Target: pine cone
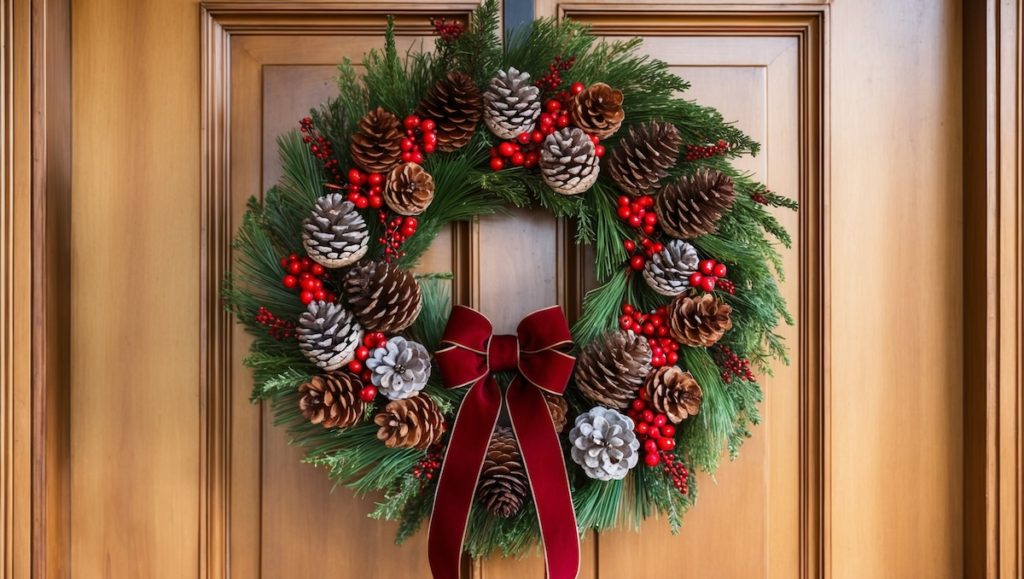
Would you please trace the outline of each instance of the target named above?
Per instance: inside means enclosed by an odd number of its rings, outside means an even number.
[[[539,165],[545,183],[558,193],[565,195],[573,195],[581,193],[589,189],[597,179],[599,172],[598,159],[593,141],[579,128],[570,127],[555,132],[547,136],[542,144]]]
[[[346,273],[342,283],[342,290],[346,301],[366,331],[393,334],[400,332],[413,323],[419,314],[422,305],[420,288],[412,274],[388,263],[368,261],[354,266]]]
[[[346,201],[344,196],[338,192],[320,197],[312,213],[303,223],[303,245],[311,259],[327,268],[340,268],[356,262],[367,253],[369,236],[367,224],[352,202]]]
[[[595,340],[585,347],[578,358],[574,374],[576,383],[581,392],[591,400],[601,405],[616,409],[626,408],[635,397],[646,376],[651,370],[652,351],[646,339],[632,332],[613,331]]]
[[[692,375],[676,366],[663,366],[649,376],[644,385],[646,393],[654,408],[659,412],[665,414],[672,423],[679,423],[688,417],[697,414],[700,408],[702,397],[702,390]]]
[[[347,428],[356,425],[363,416],[365,404],[360,397],[362,385],[355,376],[346,372],[333,372],[320,376],[315,376],[308,382],[299,386],[300,396],[299,407],[304,417],[314,424],[320,424],[325,428]]]
[[[656,121],[630,128],[629,133],[610,154],[608,161],[609,175],[622,190],[633,195],[643,195],[657,190],[660,186],[660,181],[668,175],[668,170],[676,164],[682,139],[677,128],[671,123]]]
[[[570,111],[572,122],[588,134],[596,136],[600,139],[604,139],[614,134],[620,126],[625,115],[622,105],[623,101],[623,93],[604,83],[597,82],[575,96],[571,104]]]
[[[371,173],[385,173],[401,161],[401,143],[405,135],[400,122],[396,116],[380,107],[378,107],[363,116],[358,125],[358,130],[351,136],[350,151],[353,161],[362,169]]]
[[[517,441],[512,430],[506,427],[498,427],[492,436],[482,468],[477,489],[478,499],[489,512],[500,518],[510,518],[518,513],[527,499],[529,492],[529,482]]]
[[[567,416],[569,409],[568,403],[563,397],[543,392],[544,398],[556,432],[562,432],[567,424]]]
[[[418,164],[410,162],[400,164],[394,167],[387,179],[387,183],[383,192],[383,200],[392,211],[400,215],[418,215],[424,212],[433,200],[435,188],[433,177]]]
[[[388,340],[386,346],[374,349],[365,363],[366,368],[371,371],[371,381],[383,395],[392,400],[407,398],[414,396],[423,389],[430,376],[431,370],[430,354],[424,346],[400,336],[395,336]]]
[[[640,444],[633,430],[634,424],[631,419],[611,409],[596,407],[576,418],[575,425],[568,436],[571,447],[570,456],[584,471],[588,477],[603,481],[623,479],[638,462]]]
[[[431,87],[417,109],[417,114],[424,119],[435,120],[438,140],[437,149],[443,152],[450,152],[458,149],[469,143],[480,120],[482,103],[480,91],[470,76],[461,72],[453,71]]]
[[[701,170],[691,177],[683,177],[677,182],[666,186],[656,198],[655,208],[661,228],[674,237],[685,239],[690,239],[716,231],[718,221],[732,206],[735,200],[735,195],[732,178],[718,171]]]
[[[531,83],[529,74],[510,67],[507,71],[499,71],[496,77],[492,79],[483,94],[484,107],[483,112],[484,121],[492,133],[502,139],[513,139],[522,133],[532,131],[541,109],[540,89]]]
[[[391,401],[375,417],[374,422],[378,427],[377,438],[385,443],[388,448],[413,448],[423,450],[440,441],[445,428],[443,415],[432,400],[423,393],[409,398]]]
[[[642,272],[645,280],[654,291],[665,296],[676,296],[686,291],[690,287],[689,276],[697,271],[699,263],[699,258],[695,248],[685,241],[673,239],[668,242],[661,251],[652,255],[651,259],[647,261]]]
[[[668,317],[670,332],[674,338],[682,344],[693,347],[709,347],[716,343],[732,326],[731,313],[732,307],[709,293],[696,297],[678,296],[669,304]]]
[[[363,329],[352,314],[339,304],[322,301],[312,301],[307,307],[307,311],[300,316],[296,332],[300,348],[305,356],[314,364],[325,371],[337,370],[355,359],[355,350],[360,346],[363,335]]]

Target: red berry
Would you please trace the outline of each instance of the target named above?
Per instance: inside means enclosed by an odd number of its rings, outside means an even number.
[[[541,143],[544,139],[544,135],[542,131],[538,130],[534,130],[531,134],[530,140],[534,143]]]
[[[646,404],[642,399],[637,398],[632,401],[631,406],[634,409],[640,411],[644,410],[646,408]]]
[[[714,260],[706,259],[699,262],[699,270],[705,275],[713,275],[714,271],[715,264]]]
[[[435,143],[428,142],[424,144],[423,149],[424,152],[430,154],[428,153],[433,153],[436,149],[436,143]]]
[[[604,156],[606,152],[606,148],[602,145],[597,145],[595,148],[595,153],[597,157],[602,157]]]
[[[313,278],[309,277],[301,281],[301,286],[303,290],[312,291],[316,289],[316,287]]]
[[[529,144],[531,139],[531,134],[528,132],[524,132],[517,135],[516,139],[520,144],[525,145]]]
[[[695,272],[689,276],[689,282],[692,287],[696,288],[700,287],[702,281],[704,277],[701,273]]]
[[[368,403],[373,401],[377,395],[377,388],[373,386],[369,385],[361,389],[360,394],[360,399],[363,401]]]
[[[628,315],[632,315],[635,311],[634,307],[632,305],[628,304],[623,304],[621,308],[623,313]]]
[[[659,449],[664,451],[673,450],[675,446],[675,439],[667,437],[658,438],[657,445]]]
[[[642,217],[636,214],[632,214],[628,219],[628,224],[632,227],[637,228],[641,226],[642,222]]]
[[[663,437],[670,438],[674,437],[676,431],[674,426],[670,424],[666,424],[665,426],[661,427],[661,432]]]
[[[308,304],[312,302],[315,296],[314,296],[313,292],[309,291],[302,291],[300,294],[300,301],[304,304]]]
[[[650,426],[644,422],[640,422],[636,425],[635,430],[639,435],[643,436],[647,436]]]
[[[570,122],[569,116],[561,115],[557,119],[555,124],[559,128],[565,128],[569,126]]]
[[[495,171],[501,171],[504,167],[504,162],[501,158],[495,157],[490,160],[490,168]]]
[[[631,253],[635,251],[636,245],[634,241],[629,239],[627,239],[622,242],[627,252]]]
[[[508,157],[512,156],[515,152],[515,146],[510,142],[506,142],[501,143],[498,147],[499,154],[504,157]]]
[[[625,220],[630,219],[631,215],[631,209],[627,206],[620,206],[617,210],[617,214],[620,219]]]
[[[712,277],[704,277],[701,281],[700,288],[706,292],[711,292],[714,290],[716,283],[716,278]]]
[[[644,450],[649,453],[655,453],[657,450],[657,442],[654,440],[647,440],[644,444]]]
[[[319,301],[325,301],[327,296],[327,294],[324,290],[320,289],[318,289],[314,291],[314,299],[318,300]]]
[[[288,272],[294,275],[299,275],[302,271],[301,265],[298,261],[294,261],[289,264],[288,268]]]
[[[669,364],[674,365],[678,362],[679,357],[677,352],[671,351],[666,354],[666,359]]]
[[[358,346],[355,352],[355,358],[360,361],[365,361],[369,356],[370,352],[368,348],[364,346]]]
[[[663,414],[659,414],[655,416],[653,424],[660,428],[666,425],[667,421],[667,416]]]
[[[634,255],[630,260],[630,268],[636,271],[643,270],[645,263],[643,256],[639,255]]]
[[[357,169],[354,168],[349,170],[348,175],[348,179],[350,184],[357,185],[361,184],[362,180],[362,173]]]
[[[644,459],[645,464],[650,467],[656,467],[660,462],[660,457],[657,453],[656,442],[655,444],[655,450],[649,452],[645,454]]]
[[[289,288],[294,288],[298,284],[298,280],[295,276],[291,275],[285,275],[282,281],[284,287]]]
[[[412,130],[419,126],[421,122],[418,116],[412,115],[408,115],[403,121],[403,126],[408,130]]]
[[[432,133],[436,128],[436,122],[431,119],[426,119],[420,122],[419,127],[423,132],[428,133]]]
[[[585,86],[580,82],[576,82],[571,85],[570,91],[572,95],[576,95],[581,93],[585,90]]]
[[[554,117],[551,115],[546,113],[542,113],[539,117],[538,123],[541,128],[553,126],[555,121]]]
[[[370,333],[364,335],[364,337],[362,341],[365,347],[371,348],[375,346],[377,342],[377,339],[374,334]]]
[[[418,164],[422,164],[424,160],[424,157],[422,153],[418,151],[414,151],[412,155],[412,162],[414,162]]]
[[[555,99],[551,99],[546,102],[544,106],[546,112],[554,114],[558,112],[561,108],[561,103]]]
[[[369,206],[369,202],[368,198],[364,196],[360,196],[354,203],[356,207],[360,209],[364,209]]]
[[[379,195],[370,195],[368,199],[368,203],[371,208],[378,209],[383,206],[383,198]]]
[[[725,277],[727,274],[727,267],[723,263],[718,263],[714,266],[713,273],[716,277]]]
[[[347,364],[348,370],[354,374],[360,374],[363,369],[363,363],[357,360],[353,360]]]
[[[649,409],[643,411],[642,416],[643,421],[649,423],[653,422],[655,416],[654,412]]]
[[[514,166],[522,166],[525,162],[525,155],[518,151],[512,154],[511,161]]]

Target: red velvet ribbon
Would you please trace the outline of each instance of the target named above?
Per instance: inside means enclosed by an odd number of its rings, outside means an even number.
[[[576,360],[566,352],[572,345],[568,324],[560,308],[556,306],[531,313],[520,322],[515,335],[493,335],[493,326],[483,314],[464,306],[454,306],[442,342],[446,346],[435,354],[442,378],[448,388],[470,387],[456,416],[439,478],[429,533],[429,561],[434,579],[459,579],[461,555],[474,493],[489,443],[501,410],[502,394],[491,373],[506,370],[519,370],[507,389],[504,399],[526,468],[539,521],[549,579],[574,579],[578,575],[580,560],[578,531],[562,451],[542,391],[562,396]]]

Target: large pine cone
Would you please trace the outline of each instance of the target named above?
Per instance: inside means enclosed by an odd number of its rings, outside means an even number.
[[[337,192],[320,197],[311,214],[303,223],[303,246],[311,259],[327,268],[340,268],[356,262],[367,253],[369,236],[367,224],[352,202],[346,201],[344,196]]]
[[[419,314],[422,306],[420,287],[412,274],[391,264],[368,261],[354,266],[347,272],[342,284],[342,290],[346,301],[366,331],[390,334],[399,333],[413,323]]]
[[[675,183],[667,185],[656,198],[655,208],[661,228],[674,237],[685,239],[690,239],[716,231],[719,219],[733,206],[735,195],[733,181],[729,176],[717,171],[709,170],[701,170],[691,177],[684,177]]]
[[[668,170],[676,164],[682,139],[677,128],[671,123],[656,121],[630,128],[629,133],[610,154],[608,161],[609,175],[622,190],[633,195],[643,195],[657,190],[660,186],[660,181],[668,175]]]
[[[699,262],[699,257],[695,248],[685,241],[673,239],[668,242],[661,251],[652,255],[651,259],[646,262],[642,273],[645,280],[654,291],[665,296],[676,296],[686,291],[690,286],[689,277],[698,270]]]
[[[527,499],[529,491],[529,482],[517,441],[512,430],[506,427],[499,427],[493,433],[482,468],[477,489],[477,496],[483,506],[494,515],[501,518],[510,518],[518,513]]]
[[[685,345],[695,347],[708,347],[714,344],[732,327],[731,306],[716,298],[713,294],[708,293],[696,297],[678,296],[669,304],[668,317],[670,332],[675,339]]]
[[[359,121],[358,129],[351,138],[350,151],[353,160],[359,167],[368,172],[375,173],[385,173],[401,161],[401,143],[405,135],[402,129],[401,123],[396,116],[380,107],[370,111]]]
[[[482,104],[481,93],[470,76],[461,72],[453,71],[430,88],[417,109],[417,114],[424,119],[428,118],[435,121],[438,141],[437,145],[438,151],[449,152],[459,149],[469,143],[480,120]]]
[[[388,207],[398,215],[418,215],[424,212],[434,198],[435,184],[432,176],[418,164],[410,162],[397,165],[390,173],[382,196]]]
[[[352,314],[339,304],[322,301],[312,301],[307,307],[307,311],[300,316],[296,332],[301,351],[313,364],[326,371],[337,370],[355,359],[355,351],[360,345],[363,338],[363,329]]]
[[[432,400],[426,394],[419,394],[414,397],[391,401],[375,416],[374,421],[378,427],[377,438],[385,443],[388,448],[413,448],[423,450],[440,441],[445,428],[443,415]]]
[[[671,422],[678,423],[699,412],[702,399],[702,390],[690,372],[684,371],[677,366],[663,366],[649,376],[644,385],[646,393],[654,408],[659,412],[665,414]]]
[[[573,123],[587,133],[596,136],[600,139],[604,139],[614,134],[619,128],[624,118],[625,114],[623,107],[623,93],[604,83],[599,82],[594,84],[575,96],[571,104],[570,113]]]
[[[299,387],[300,396],[299,407],[304,417],[314,424],[320,424],[326,428],[347,428],[356,425],[363,416],[365,403],[359,395],[363,386],[354,375],[346,372],[332,372],[321,376],[315,376]]]
[[[513,139],[522,133],[532,131],[541,109],[540,89],[532,84],[529,74],[510,67],[507,71],[499,71],[496,77],[492,79],[483,94],[484,109],[483,116],[485,123],[493,134],[502,139]]]
[[[563,397],[543,392],[543,395],[554,427],[557,432],[562,432],[567,424],[567,416],[569,409],[568,403]]]
[[[573,195],[581,193],[589,189],[597,179],[599,172],[598,159],[593,141],[579,128],[569,127],[548,135],[542,143],[539,165],[545,183],[556,192],[565,195]]]
[[[632,332],[615,331],[593,341],[584,348],[578,359],[574,373],[577,386],[584,395],[591,400],[606,407],[617,409],[626,408],[635,397],[645,378],[651,370],[652,351],[646,339]]]

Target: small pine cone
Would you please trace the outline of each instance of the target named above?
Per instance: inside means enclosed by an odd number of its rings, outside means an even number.
[[[413,448],[423,450],[440,441],[445,428],[444,417],[432,399],[422,393],[413,397],[391,401],[375,416],[374,421],[378,427],[377,438],[385,443],[388,448]]]
[[[567,424],[567,416],[569,409],[568,403],[563,397],[543,392],[543,395],[556,432],[562,432]]]
[[[296,332],[301,351],[313,364],[326,371],[337,370],[355,359],[355,351],[360,345],[363,338],[363,329],[351,313],[339,304],[322,301],[313,301],[307,307],[307,311],[300,316]]]
[[[413,323],[419,314],[422,306],[420,287],[412,274],[391,264],[369,261],[353,266],[346,274],[342,283],[342,290],[346,302],[362,325],[367,331],[391,334],[399,333]]]
[[[482,468],[477,489],[477,496],[482,505],[495,516],[502,518],[510,518],[519,512],[529,496],[529,482],[517,441],[512,430],[506,427],[498,427],[492,436]]]
[[[424,212],[433,200],[435,187],[433,177],[418,164],[410,162],[400,164],[394,167],[387,179],[387,183],[383,192],[383,199],[389,208],[397,214],[406,216],[413,215],[418,215]]]
[[[652,351],[646,339],[632,332],[615,331],[593,341],[584,348],[578,359],[574,374],[576,383],[581,392],[589,399],[604,406],[615,409],[625,409],[635,397],[646,376],[651,370]]]
[[[604,139],[614,134],[619,128],[624,118],[625,114],[623,107],[623,93],[604,83],[597,82],[575,96],[571,104],[570,111],[571,119],[576,126],[584,130],[587,134],[596,136],[600,139]]]
[[[673,239],[668,242],[661,251],[656,253],[646,262],[642,273],[645,280],[650,287],[659,294],[672,297],[685,292],[690,286],[689,277],[697,271],[700,260],[696,250],[692,245],[684,241]]]
[[[690,372],[684,371],[677,366],[665,366],[660,368],[648,377],[644,385],[645,392],[655,409],[659,412],[665,414],[670,421],[677,424],[690,416],[695,415],[699,412],[702,399],[702,390]]]
[[[481,118],[482,100],[481,93],[470,76],[462,72],[454,71],[431,87],[417,109],[417,114],[424,119],[431,119],[435,121],[438,141],[437,149],[442,152],[450,152],[458,149],[469,143]]]
[[[609,155],[608,166],[610,178],[624,191],[633,195],[643,195],[657,190],[660,186],[660,181],[668,175],[668,170],[676,164],[682,139],[677,128],[671,123],[656,121],[630,128],[629,133]]]
[[[555,132],[547,136],[542,144],[539,164],[544,182],[556,192],[565,195],[573,195],[582,193],[590,188],[597,179],[599,172],[599,161],[593,141],[579,128],[570,127]]]
[[[400,336],[394,336],[383,346],[373,350],[365,362],[365,368],[371,372],[370,378],[373,385],[377,387],[380,393],[392,400],[407,398],[417,395],[425,386],[431,374],[431,361],[429,352],[423,345]]]
[[[695,297],[679,295],[669,304],[668,317],[670,333],[681,344],[693,347],[711,347],[732,327],[731,306],[720,300],[712,294],[708,293]]]
[[[483,93],[484,108],[483,113],[484,122],[493,134],[502,139],[513,139],[522,133],[532,131],[541,109],[540,89],[532,84],[530,74],[510,67],[507,71],[499,71],[496,77],[492,79]]]
[[[733,181],[729,176],[717,171],[709,170],[701,170],[691,177],[684,177],[675,183],[667,185],[656,198],[655,208],[661,228],[674,237],[684,239],[690,239],[716,231],[719,219],[732,207],[735,200]]]
[[[358,124],[358,129],[351,138],[350,151],[353,161],[365,171],[372,173],[385,173],[401,161],[401,143],[405,135],[400,121],[396,116],[380,107],[365,114]]]
[[[603,481],[623,479],[638,463],[640,443],[635,434],[633,421],[628,417],[614,410],[601,407],[595,407],[576,418],[574,426],[569,432],[570,456],[584,471],[588,477]]]
[[[304,417],[314,424],[319,424],[326,428],[348,428],[358,423],[362,417],[365,409],[365,403],[359,395],[363,385],[355,376],[346,372],[332,372],[324,375],[315,376],[299,387],[300,398],[299,407]]]
[[[367,253],[369,236],[366,222],[356,209],[354,204],[338,192],[321,196],[310,216],[303,223],[303,246],[311,259],[327,268],[341,268],[356,262]]]

